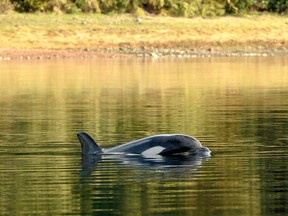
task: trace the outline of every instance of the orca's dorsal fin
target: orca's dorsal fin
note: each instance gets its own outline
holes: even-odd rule
[[[101,148],[91,136],[84,132],[80,132],[76,134],[81,144],[82,154],[86,155],[89,154],[98,154],[103,152]]]

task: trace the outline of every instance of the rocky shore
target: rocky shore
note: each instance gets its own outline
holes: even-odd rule
[[[120,47],[118,48],[111,48],[91,49],[87,48],[81,49],[0,49],[0,61],[19,60],[41,60],[64,59],[82,59],[105,58],[121,58],[125,57],[152,58],[186,58],[209,57],[224,56],[222,57],[237,56],[280,56],[288,56],[288,48],[284,47],[280,48],[262,49],[248,49],[215,50],[212,48],[203,49],[201,50],[197,49],[192,49],[152,48],[142,47],[138,48],[124,47]]]
[[[234,49],[228,50],[217,50],[210,48],[200,50],[196,49],[176,49],[154,48],[147,48],[143,47],[139,49],[129,48],[119,48],[119,50],[105,49],[104,52],[112,52],[117,52],[121,54],[128,54],[133,55],[139,57],[150,57],[154,58],[163,57],[193,58],[198,57],[203,57],[224,56],[228,57],[231,56],[267,56],[284,55],[288,55],[288,49],[284,47],[279,49],[273,49],[258,49],[242,50],[238,49],[232,50]]]

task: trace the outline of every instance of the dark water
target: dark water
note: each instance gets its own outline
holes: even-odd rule
[[[74,61],[0,62],[0,215],[186,215],[288,215],[288,57],[249,58],[223,58],[179,60],[105,59]],[[198,158],[168,163],[162,160],[106,156],[98,161],[94,158],[81,158],[80,147],[75,134],[83,130],[89,132],[104,147],[113,146],[139,138],[161,133],[181,133],[193,135],[213,151],[212,157],[205,160]]]

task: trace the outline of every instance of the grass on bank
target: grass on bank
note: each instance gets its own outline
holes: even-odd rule
[[[50,49],[87,48],[93,49],[102,48],[113,48],[127,46],[134,47],[149,46],[147,47],[204,49],[212,46],[216,49],[234,49],[241,48],[262,47],[266,48],[273,47],[277,48],[288,47],[288,17],[268,14],[258,15],[248,15],[240,17],[230,16],[204,19],[200,17],[194,18],[179,18],[155,16],[144,16],[142,24],[137,23],[134,16],[126,14],[116,15],[86,14],[69,15],[65,14],[58,15],[54,14],[28,14],[10,13],[0,15],[0,48],[46,48]]]

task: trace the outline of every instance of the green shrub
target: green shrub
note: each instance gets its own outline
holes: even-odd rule
[[[280,13],[288,13],[288,1],[286,0],[270,0],[269,2],[268,0],[267,6],[269,10],[270,11]]]
[[[171,8],[168,11],[170,15],[179,16],[189,17],[198,16],[211,16],[224,15],[225,13],[224,5],[220,2],[215,0],[202,0],[186,1],[182,1],[178,0],[178,1],[169,0],[168,4],[166,5]]]
[[[81,11],[86,13],[89,12],[100,13],[101,11],[99,4],[100,3],[96,0],[76,0],[75,4],[76,4],[77,7],[81,9]]]
[[[190,17],[195,16],[198,12],[197,6],[194,4],[189,3],[180,1],[179,2],[171,4],[171,9],[168,10],[171,15],[178,16]]]
[[[197,2],[198,10],[198,15],[200,15],[204,17],[207,16],[220,16],[225,14],[225,9],[222,1],[212,0],[199,0],[195,2]]]
[[[141,10],[149,13],[158,14],[166,14],[176,16],[192,17],[193,16],[216,16],[223,15],[228,13],[232,14],[253,11],[267,11],[281,13],[288,13],[288,0],[0,0],[0,14],[14,7],[16,11],[23,12],[50,11],[62,11],[68,13],[73,13],[81,11],[86,13],[90,12],[107,14],[113,12],[122,13],[129,12],[136,13]]]
[[[16,0],[14,1],[15,5],[15,9],[20,12],[30,12],[43,11],[44,9],[45,0],[22,0],[18,1]]]
[[[141,7],[146,11],[150,13],[159,14],[161,13],[161,11],[163,8],[165,4],[165,0],[140,0],[139,2]]]
[[[70,14],[79,13],[81,11],[80,8],[77,7],[76,4],[72,3],[67,3],[69,4],[65,4],[64,8],[64,12]]]
[[[99,6],[102,13],[119,12],[127,12],[128,9],[130,9],[130,0],[108,0],[102,1],[103,0],[99,1]]]

